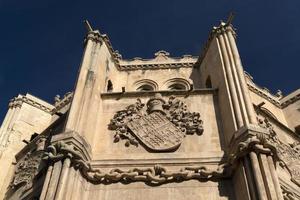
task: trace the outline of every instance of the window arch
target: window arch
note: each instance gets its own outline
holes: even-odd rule
[[[107,92],[112,92],[113,90],[113,85],[111,80],[108,80],[107,85]]]
[[[154,89],[151,85],[145,84],[140,86],[135,90],[140,91],[154,91]]]
[[[168,87],[169,90],[186,90],[187,89],[186,86],[180,83],[175,83],[169,86]]]
[[[158,87],[157,83],[152,80],[148,79],[142,79],[144,80],[140,80],[136,82],[135,81],[134,88],[137,88],[134,90],[141,91],[154,91],[158,89]]]
[[[207,89],[208,88],[212,88],[212,84],[210,76],[208,76],[205,83]]]
[[[190,85],[189,81],[185,80],[187,79],[179,78],[172,78],[174,79],[167,80],[164,85],[163,88],[165,90],[188,90],[190,89]]]

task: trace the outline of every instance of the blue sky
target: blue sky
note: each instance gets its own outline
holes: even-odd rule
[[[247,1],[229,0],[205,0],[184,1],[180,0],[122,1],[76,1],[4,0],[0,0],[0,19],[1,23],[0,40],[0,120],[1,122],[7,110],[8,100],[19,94],[30,93],[52,103],[56,94],[62,95],[66,92],[73,90],[83,50],[83,40],[85,32],[83,20],[88,19],[94,28],[108,34],[115,50],[119,50],[125,59],[136,57],[151,58],[155,52],[162,49],[170,52],[172,56],[180,56],[186,54],[198,55],[207,39],[211,27],[218,24],[221,19],[226,19],[230,11],[234,11],[236,15],[233,23],[237,29],[238,37],[237,42],[244,67],[254,78],[256,83],[269,89],[274,92],[278,89],[282,90],[285,95],[300,87],[299,75],[300,71],[299,65],[300,41],[300,1],[258,0]]]

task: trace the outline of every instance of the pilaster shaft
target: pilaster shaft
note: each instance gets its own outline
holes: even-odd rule
[[[95,65],[97,58],[99,49],[101,45],[100,33],[96,31],[92,31],[87,34],[86,39],[86,44],[81,65],[80,68],[78,77],[72,102],[65,129],[68,130],[72,130],[81,133],[84,126],[84,122],[82,119],[86,118],[88,110],[88,106],[91,98],[91,93],[93,85],[92,84],[95,74]]]

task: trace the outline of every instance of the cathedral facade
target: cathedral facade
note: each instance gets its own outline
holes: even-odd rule
[[[124,200],[177,199],[191,200],[195,199],[280,200],[300,199],[300,88],[285,97],[279,90],[275,95],[254,83],[253,79],[243,68],[236,43],[236,33],[231,23],[222,23],[212,29],[200,55],[195,57],[188,55],[175,58],[165,51],[157,51],[152,59],[135,58],[131,60],[123,59],[119,53],[113,49],[108,37],[91,28],[87,22],[88,31],[85,38],[85,44],[83,56],[74,90],[61,97],[56,96],[53,105],[29,94],[17,96],[10,101],[8,110],[0,130],[0,199],[40,199],[44,200],[61,199],[120,199]]]

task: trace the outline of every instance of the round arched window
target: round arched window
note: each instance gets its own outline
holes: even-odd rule
[[[176,83],[171,85],[167,88],[170,90],[186,90],[187,89],[185,85],[178,83]]]
[[[148,79],[144,79],[140,80],[134,83],[134,87],[136,88],[136,91],[155,91],[159,88],[158,87],[157,83],[152,80]]]
[[[190,88],[190,84],[186,79],[180,78],[172,78],[174,79],[170,79],[165,82],[162,88],[165,90],[173,90],[171,91],[178,90],[189,90]]]
[[[137,91],[154,91],[154,88],[150,85],[145,84],[140,86],[137,88]]]

